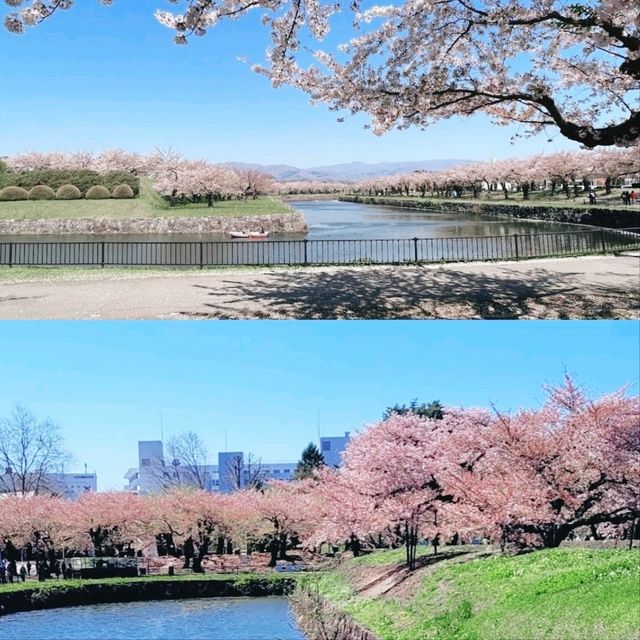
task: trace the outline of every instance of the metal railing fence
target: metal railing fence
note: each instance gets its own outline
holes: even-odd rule
[[[539,234],[438,238],[326,240],[265,240],[245,241],[237,240],[205,241],[74,241],[0,242],[0,266],[89,266],[93,267],[130,266],[198,267],[256,265],[268,266],[279,265],[401,264],[405,263],[507,260],[593,254],[640,248],[640,229],[612,229],[597,228],[590,230]]]

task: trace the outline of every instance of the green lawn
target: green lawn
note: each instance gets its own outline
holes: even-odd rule
[[[0,594],[10,592],[34,589],[41,590],[48,590],[81,588],[88,584],[98,584],[119,585],[136,583],[159,582],[208,581],[226,581],[230,580],[242,584],[257,580],[262,581],[277,582],[281,580],[297,579],[295,574],[266,573],[244,572],[246,573],[211,573],[201,574],[191,573],[172,576],[166,574],[139,577],[121,578],[81,579],[59,580],[53,579],[42,582],[35,581],[17,582],[10,584],[0,585]]]
[[[206,203],[170,206],[160,195],[151,188],[149,181],[142,179],[140,197],[134,199],[84,200],[64,201],[60,200],[34,201],[0,202],[0,220],[46,219],[99,218],[142,218],[165,217],[228,216],[260,215],[291,212],[291,208],[275,198],[264,197],[254,200],[240,201],[236,200],[217,202],[210,208]]]
[[[359,565],[394,564],[402,552],[388,552],[349,562],[341,570],[305,579],[316,582],[322,594],[384,640],[636,640],[640,635],[640,551],[555,549],[512,557],[504,556],[485,557],[460,563],[447,561],[421,569],[412,596],[395,599],[391,597],[365,598],[355,594],[350,580]]]

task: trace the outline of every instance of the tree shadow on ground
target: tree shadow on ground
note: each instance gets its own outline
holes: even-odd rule
[[[470,272],[449,266],[444,269],[405,267],[366,269],[301,270],[269,273],[245,283],[241,278],[224,280],[221,287],[199,284],[193,285],[207,292],[206,311],[181,314],[192,317],[229,319],[244,318],[375,319],[392,318],[473,318],[482,319],[547,318],[589,318],[634,317],[640,308],[638,291],[631,287],[587,283],[581,271],[560,273],[543,269],[530,270],[524,274],[517,270],[506,268],[497,273]],[[610,274],[610,282],[619,281],[619,275],[600,272],[599,279],[604,283]]]

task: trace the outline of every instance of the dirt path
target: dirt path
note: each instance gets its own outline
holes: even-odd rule
[[[62,280],[0,284],[0,319],[129,319],[344,318],[638,318],[640,306],[640,258],[636,256],[599,256],[522,262],[373,267],[282,268],[247,271],[207,271],[187,275],[130,273],[123,277],[107,273],[88,279],[71,275]]]

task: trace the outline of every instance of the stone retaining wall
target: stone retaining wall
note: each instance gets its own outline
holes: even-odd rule
[[[334,193],[332,194],[288,194],[279,196],[281,200],[285,202],[294,201],[314,201],[337,200],[342,198],[343,194],[339,193]]]
[[[344,196],[339,198],[341,201],[390,206],[421,210],[434,210],[481,214],[502,217],[579,224],[611,228],[625,228],[640,227],[640,209],[610,209],[597,207],[581,208],[540,206],[532,205],[515,205],[465,201],[457,202],[449,202],[434,200],[412,201],[390,198],[367,196]]]
[[[317,593],[311,590],[299,587],[295,592],[291,599],[292,608],[297,618],[298,624],[309,640],[379,640],[377,636],[357,623],[345,613],[341,611]]]
[[[309,230],[302,212],[293,211],[289,213],[247,216],[157,217],[152,218],[122,219],[112,218],[46,219],[0,220],[0,234],[74,234],[81,235],[104,234],[225,234],[243,229],[257,230],[263,228],[273,234],[305,233]]]
[[[201,580],[196,579],[184,580],[142,580],[127,582],[120,580],[116,583],[88,581],[82,584],[50,583],[44,588],[36,587],[0,593],[0,615],[33,610],[94,604],[156,600],[215,597],[235,597],[246,596],[257,597],[275,595],[281,596],[289,593],[293,590],[295,583],[293,579],[284,577],[276,580],[256,577],[247,579]]]

